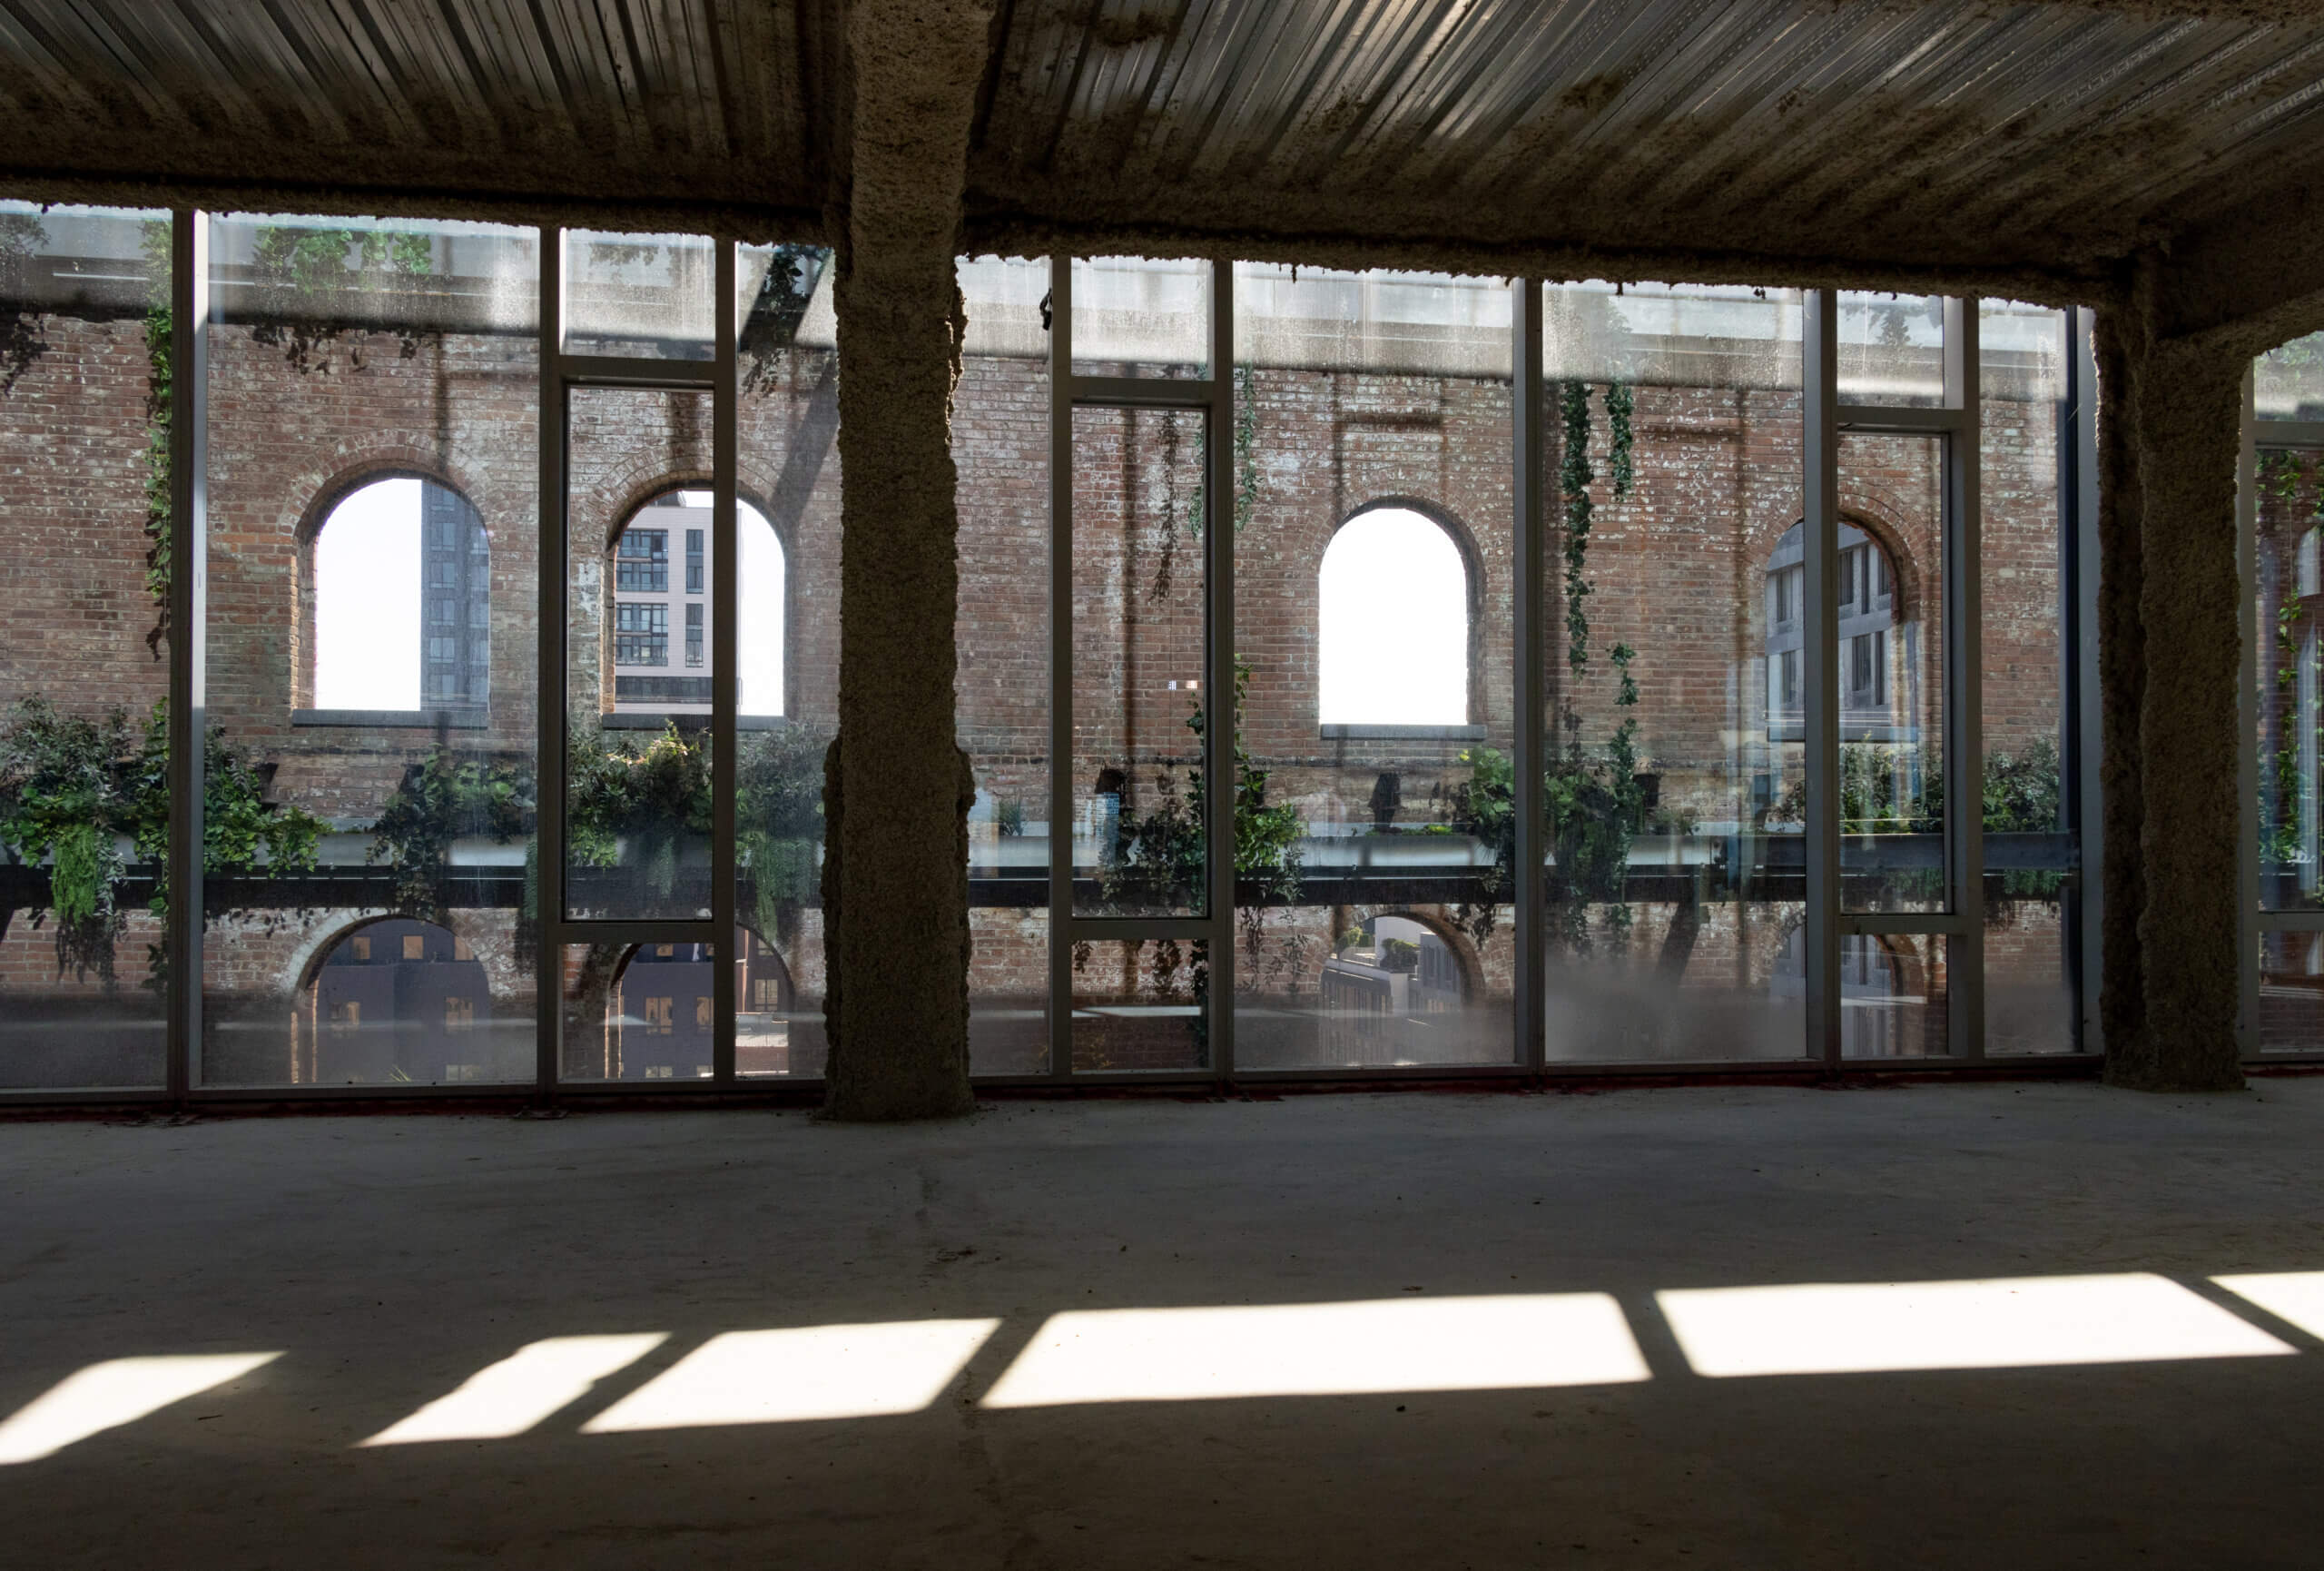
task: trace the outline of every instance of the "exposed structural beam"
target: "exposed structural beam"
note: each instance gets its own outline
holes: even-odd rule
[[[834,293],[842,361],[839,445],[843,467],[840,732],[825,882],[829,949],[830,1111],[837,1117],[865,1120],[944,1116],[968,1110],[966,811],[974,793],[954,732],[958,519],[949,423],[965,320],[954,273],[968,139],[990,47],[991,6],[983,0],[861,0],[849,20],[853,76],[852,182],[838,248]]]
[[[2312,168],[2213,221],[2192,227],[2172,242],[2168,264],[2156,278],[2154,328],[2159,337],[2216,341],[2222,352],[2246,359],[2286,340],[2324,328],[2324,166]]]
[[[2226,1090],[2241,1084],[2237,1040],[2240,961],[2236,867],[2239,814],[2237,703],[2241,588],[2237,562],[2236,489],[2244,360],[2214,345],[2158,337],[2152,272],[2129,304],[2099,311],[2095,348],[2102,387],[2099,617],[2106,899],[2102,1012],[2110,1082],[2149,1090]]]

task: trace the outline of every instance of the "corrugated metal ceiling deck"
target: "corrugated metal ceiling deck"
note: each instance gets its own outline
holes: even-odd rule
[[[1991,0],[1003,0],[1000,37],[970,155],[970,212],[980,223],[1685,249],[2006,264],[2117,255],[2285,178],[2324,153],[2324,16],[2290,22],[2158,15],[2126,5],[2003,5]],[[0,163],[23,178],[140,178],[359,194],[587,201],[686,209],[814,210],[831,189],[841,81],[839,0],[0,0]]]

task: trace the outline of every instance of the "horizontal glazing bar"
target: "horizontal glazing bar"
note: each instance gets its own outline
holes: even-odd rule
[[[1876,405],[1840,405],[1835,413],[1837,426],[1841,430],[1862,433],[1886,432],[1914,434],[1944,433],[1963,430],[1966,418],[1964,410]]]
[[[1068,390],[1070,403],[1080,405],[1200,409],[1209,406],[1214,384],[1208,380],[1148,379],[1100,377],[1073,377]]]
[[[678,361],[625,357],[560,354],[556,359],[552,373],[568,385],[696,389],[708,390],[715,387],[714,361]]]
[[[2259,931],[2312,932],[2324,931],[2324,911],[2260,911],[2254,915]]]
[[[1213,918],[1136,918],[1076,917],[1068,924],[1068,937],[1074,940],[1110,941],[1180,940],[1207,940],[1220,937],[1220,924]]]
[[[655,921],[595,921],[568,919],[548,923],[547,942],[552,944],[718,944],[718,924],[709,920]]]
[[[2260,420],[2253,422],[2254,440],[2257,447],[2263,450],[2324,447],[2324,421]]]
[[[1877,935],[1952,934],[1969,932],[1973,919],[1962,915],[1935,913],[1906,914],[1844,914],[1837,918],[1842,933]]]

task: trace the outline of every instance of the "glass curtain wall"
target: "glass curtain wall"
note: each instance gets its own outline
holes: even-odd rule
[[[1273,1070],[1513,1063],[1514,876],[1509,801],[1514,740],[1512,620],[1515,603],[1512,294],[1505,280],[1342,271],[1236,264],[1232,445],[1237,764],[1235,1033],[1237,1069]]]
[[[2319,747],[2324,746],[2324,656],[2319,656],[2319,629],[2324,629],[2324,333],[2289,341],[2259,358],[2253,369],[2250,429],[2254,449],[2245,499],[2251,601],[2246,635],[2249,766],[2257,786],[2244,855],[2256,865],[2256,908],[2251,916],[2257,975],[2245,977],[2247,1050],[2270,1054],[2324,1052],[2324,853],[2319,853]]]
[[[11,636],[0,648],[0,1088],[34,1090],[160,1087],[166,1078],[162,920],[168,814],[166,709],[172,647],[166,617],[170,384],[171,222],[165,212],[0,203],[0,499],[15,544],[0,592]]]
[[[1802,564],[1802,300],[1791,291],[1589,283],[1548,286],[1543,301],[1545,583],[1543,653],[1545,1053],[1548,1063],[1797,1059],[1805,1053],[1805,569]]]
[[[534,938],[527,907],[535,794],[537,501],[537,234],[482,224],[232,215],[210,221],[204,935],[200,1084],[213,1086],[453,1085],[529,1081],[534,1075]]]
[[[956,731],[976,778],[969,826],[970,1067],[978,1074],[1034,1075],[1049,1071],[1050,613],[1045,565],[1049,557],[1050,391],[1047,259],[962,258],[957,270],[968,315],[960,378],[954,393],[953,455],[958,481],[960,592],[957,617]]]
[[[737,431],[736,650],[735,1076],[746,1081],[821,1077],[828,1053],[823,1012],[827,973],[822,884],[824,760],[838,726],[842,489],[838,438],[838,361],[829,252],[818,247],[791,243],[737,248],[735,379]]]
[[[2071,589],[2064,475],[2072,456],[2069,314],[2055,309],[1989,299],[1980,302],[1981,657],[1985,1040],[1988,1055],[2069,1052],[2074,1046],[2075,922],[2082,885],[2066,789],[2069,658],[2062,608]]]

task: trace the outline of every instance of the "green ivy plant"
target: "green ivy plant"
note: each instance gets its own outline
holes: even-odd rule
[[[409,765],[399,786],[388,796],[373,826],[374,842],[367,853],[367,863],[387,865],[394,877],[392,902],[397,909],[426,921],[440,922],[446,905],[445,886],[454,841],[481,835],[503,845],[531,835],[535,820],[535,783],[530,770],[520,765],[461,758],[441,744],[424,760]]]
[[[328,374],[332,368],[329,349],[347,338],[350,325],[318,315],[314,304],[340,293],[395,291],[432,272],[432,237],[422,232],[330,228],[266,227],[258,231],[253,246],[252,278],[261,288],[252,340],[282,350],[286,361],[299,371]],[[428,331],[409,322],[396,329],[399,359],[413,359]],[[359,371],[365,363],[362,342],[359,339],[347,341],[348,367]]]
[[[1124,815],[1118,823],[1115,846],[1099,879],[1102,897],[1114,907],[1184,910],[1201,904],[1207,864],[1205,832],[1207,783],[1203,766],[1189,766],[1184,795],[1167,770],[1156,776],[1157,806],[1143,816]],[[1235,662],[1233,750],[1235,778],[1233,799],[1237,917],[1247,953],[1255,967],[1262,958],[1266,908],[1298,904],[1304,862],[1297,846],[1305,830],[1295,805],[1267,803],[1269,772],[1255,766],[1244,740],[1241,724],[1253,669],[1239,655]],[[1190,962],[1174,941],[1157,944],[1151,979],[1159,993],[1174,990],[1181,966],[1188,966],[1196,1005],[1207,1000],[1209,963],[1206,951],[1197,944]],[[1185,722],[1199,750],[1208,725],[1206,709],[1197,703]],[[1277,957],[1281,968],[1297,970],[1303,941],[1293,940],[1292,952]],[[1197,1042],[1207,1042],[1204,1015],[1197,1014]],[[1088,958],[1087,945],[1075,946],[1078,970]]]
[[[156,704],[141,729],[118,706],[99,718],[66,715],[40,697],[20,700],[0,725],[0,849],[16,865],[49,865],[49,913],[54,916],[59,968],[113,982],[113,945],[126,921],[116,894],[127,870],[120,842],[128,840],[134,860],[156,870],[149,908],[157,918],[168,909],[167,858],[169,828],[168,729],[166,705]],[[265,803],[261,773],[212,726],[204,743],[204,873],[217,878],[276,876],[312,869],[322,821],[296,808]],[[163,975],[161,945],[151,951],[149,980],[158,985]]]
[[[7,395],[32,363],[50,347],[41,335],[45,315],[32,305],[32,266],[38,249],[48,239],[45,227],[34,214],[0,213],[0,398]]]

